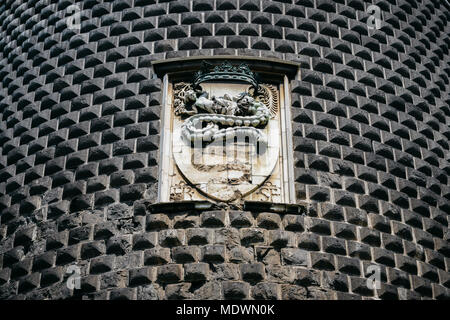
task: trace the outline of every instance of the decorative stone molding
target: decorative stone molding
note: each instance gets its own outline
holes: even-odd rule
[[[277,203],[295,203],[292,169],[293,165],[292,150],[292,137],[290,126],[289,98],[285,94],[289,82],[275,79],[267,83],[253,72],[246,63],[234,60],[233,63],[226,61],[213,65],[203,60],[200,70],[192,73],[191,82],[175,80],[177,75],[166,76],[163,110],[163,117],[161,160],[162,171],[159,181],[159,201],[172,201],[208,199],[216,202],[239,203],[245,200],[271,201]],[[284,79],[285,75],[279,75],[278,79]]]

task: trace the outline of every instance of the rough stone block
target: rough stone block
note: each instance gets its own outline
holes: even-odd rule
[[[207,263],[189,263],[184,265],[185,280],[190,282],[205,281],[209,279],[209,267]]]
[[[184,272],[181,264],[168,264],[167,265],[159,266],[157,268],[157,280],[162,283],[175,283],[180,281],[183,280]]]

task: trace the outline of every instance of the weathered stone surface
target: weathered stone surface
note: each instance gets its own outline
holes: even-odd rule
[[[166,265],[157,267],[157,278],[159,282],[164,283],[170,283],[179,282],[183,277],[183,269],[181,265],[177,264],[168,264]]]
[[[308,266],[308,252],[304,250],[300,249],[283,248],[281,252],[282,259],[284,264],[291,265],[304,266]]]
[[[109,272],[101,275],[100,282],[100,288],[101,290],[109,288],[123,288],[127,286],[128,284],[128,272],[124,271],[120,271],[116,272]]]
[[[130,286],[139,286],[149,284],[154,281],[156,280],[156,268],[154,267],[142,267],[144,268],[135,269],[131,269],[129,272],[129,278],[128,276]]]
[[[261,300],[279,300],[281,297],[281,290],[280,285],[273,283],[268,283],[262,282],[253,287],[252,291],[252,295],[254,299]]]
[[[192,1],[158,1],[96,1],[78,1],[83,16],[80,30],[68,30],[60,16],[65,14],[66,2],[47,5],[45,1],[7,1],[0,8],[0,111],[0,299],[321,299],[389,299],[412,300],[449,298],[450,135],[448,25],[450,8],[445,1],[388,1],[382,7],[384,21],[380,30],[368,29],[362,1]],[[234,203],[181,202],[157,204],[160,161],[164,91],[163,71],[151,62],[162,59],[175,74],[180,63],[192,66],[226,53],[237,63],[245,60],[265,84],[288,75],[287,88],[292,133],[283,151],[293,153],[293,178],[297,205],[274,205],[277,195],[261,189],[260,197],[268,202]],[[71,265],[81,268],[81,289],[69,290],[66,283]],[[372,264],[381,270],[380,289],[369,290],[366,283]],[[169,58],[183,58],[171,65]]]
[[[282,285],[281,284],[281,289],[282,299],[285,300],[306,300],[307,298],[307,290],[303,287],[295,285],[291,285],[286,284]]]
[[[188,283],[182,283],[180,284],[170,284],[166,286],[165,290],[165,294],[168,300],[177,300],[192,299],[193,295],[189,290],[192,284]]]
[[[221,264],[214,264],[215,272],[212,273],[212,277],[217,280],[219,281],[228,280],[237,280],[240,278],[240,274],[239,265],[237,264],[228,263],[225,263]]]
[[[118,203],[120,204],[116,204],[110,205],[107,209],[107,216],[108,220],[116,220],[121,219],[128,218],[132,217],[133,213],[130,207],[124,204]]]
[[[242,277],[242,279],[250,283],[256,283],[261,281],[265,279],[265,269],[263,264],[261,263],[255,263],[253,264],[242,264],[240,265],[240,269]]]
[[[237,300],[241,300],[247,298],[249,294],[250,287],[247,283],[239,281],[226,281],[222,283],[223,290],[223,294],[225,299]]]
[[[223,298],[222,293],[221,286],[220,282],[214,281],[209,281],[211,282],[206,282],[205,284],[195,291],[194,292],[194,298],[200,300],[219,300]]]
[[[200,281],[204,281],[208,280],[209,276],[209,268],[208,264],[204,263],[189,263],[191,264],[187,264],[184,266],[185,274],[185,280],[195,282]]]

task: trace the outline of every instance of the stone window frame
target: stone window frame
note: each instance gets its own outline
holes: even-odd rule
[[[208,56],[200,57],[193,57],[177,58],[153,61],[152,66],[158,78],[162,79],[162,94],[160,124],[160,143],[158,165],[159,172],[158,177],[158,190],[157,203],[170,202],[167,195],[163,194],[162,190],[169,190],[168,179],[164,179],[168,174],[170,162],[167,158],[170,157],[170,145],[168,142],[171,138],[171,97],[169,96],[170,88],[173,82],[177,81],[190,79],[192,73],[200,69],[203,60],[213,64],[218,64],[226,60],[236,63],[237,61],[248,64],[251,70],[261,75],[262,83],[265,79],[269,79],[279,85],[280,103],[283,102],[283,106],[280,105],[281,119],[283,119],[280,130],[287,133],[282,134],[282,144],[281,148],[283,163],[281,163],[283,175],[282,181],[286,199],[283,203],[292,204],[296,204],[300,200],[296,198],[295,185],[293,145],[293,136],[291,110],[292,106],[291,101],[291,95],[290,80],[295,79],[299,72],[300,65],[301,64],[277,59],[235,56],[216,56],[212,57]],[[272,80],[274,75],[277,81]]]

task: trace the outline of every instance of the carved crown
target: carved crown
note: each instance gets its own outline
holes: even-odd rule
[[[221,64],[214,67],[210,64],[203,60],[201,69],[194,74],[193,81],[193,87],[197,88],[199,84],[208,81],[224,80],[237,81],[241,81],[246,82],[252,85],[257,91],[258,87],[258,79],[257,74],[251,71],[247,64],[242,63],[238,66],[233,66],[229,61],[225,61]]]

